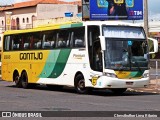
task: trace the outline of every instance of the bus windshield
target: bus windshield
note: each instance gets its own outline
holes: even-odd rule
[[[144,70],[148,69],[148,51],[147,42],[143,41],[135,40],[130,41],[124,40],[112,39],[106,39],[106,50],[104,51],[105,57],[105,67],[106,69],[123,70]]]
[[[148,46],[147,42],[145,38],[145,35],[142,29],[138,28],[121,27],[117,28],[113,27],[104,27],[103,29],[103,33],[105,37],[106,49],[104,52],[105,66],[106,69],[121,70],[125,71],[124,70],[128,71],[132,70],[134,71],[141,70],[139,71],[148,69],[148,63],[149,59],[148,54]]]

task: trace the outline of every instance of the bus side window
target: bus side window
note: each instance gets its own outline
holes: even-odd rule
[[[34,44],[33,46],[34,43],[33,40],[33,36],[31,36],[29,37],[30,45],[30,49],[33,49]]]
[[[84,47],[84,41],[82,39],[78,38],[76,39],[75,40],[75,47]]]
[[[46,48],[50,48],[51,47],[51,43],[48,41],[44,42],[43,43],[43,48],[45,49]]]
[[[63,39],[62,37],[58,39],[58,42],[57,47],[62,48],[66,47],[66,41],[64,40]]]
[[[55,48],[55,47],[56,43],[55,45],[56,41],[56,32],[54,31],[45,31],[43,34],[42,47],[44,49],[50,49]]]
[[[20,48],[20,44],[21,40],[18,35],[14,35],[16,36],[11,36],[12,44],[12,50],[19,50]]]
[[[11,50],[11,39],[10,34],[9,36],[5,36],[4,39],[5,43],[4,41],[4,51],[8,51]]]
[[[24,43],[24,49],[29,49],[29,43]]]
[[[42,42],[41,33],[40,32],[36,32],[34,33],[33,34],[33,38],[32,43],[33,47],[32,45],[33,49],[41,49],[42,47]]]
[[[66,48],[70,46],[70,34],[69,30],[66,29],[64,30],[59,31],[58,36],[57,47],[60,48]]]
[[[23,45],[23,49],[26,50],[30,49],[30,35],[28,34],[24,34],[23,37],[24,41],[23,39],[24,44]]]
[[[84,27],[80,28],[76,29],[78,28],[73,29],[74,33],[73,31],[73,47],[84,47],[85,46],[84,37]]]

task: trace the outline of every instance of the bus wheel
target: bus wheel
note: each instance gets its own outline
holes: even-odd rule
[[[119,95],[123,94],[127,89],[128,88],[112,88],[114,89],[110,89],[114,94]]]
[[[85,81],[83,75],[79,74],[75,77],[75,88],[77,92],[77,93],[82,94],[84,94],[88,92],[86,87],[85,86]]]
[[[22,83],[20,79],[19,80],[19,75],[16,71],[16,74],[15,72],[13,76],[13,80],[15,83],[16,87],[21,88],[22,87]]]
[[[27,74],[24,70],[24,73],[23,71],[21,77],[22,87],[26,89],[27,88],[29,87],[28,78]]]

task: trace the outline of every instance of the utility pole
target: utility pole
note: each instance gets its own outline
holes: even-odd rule
[[[144,0],[144,27],[146,34],[147,38],[148,36],[149,31],[148,24],[148,0]]]

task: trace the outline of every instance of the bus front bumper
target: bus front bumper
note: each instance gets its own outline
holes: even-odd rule
[[[122,79],[114,78],[103,76],[98,79],[97,80],[96,85],[94,85],[94,88],[136,88],[147,87],[149,84],[149,77],[145,78],[135,79]]]

